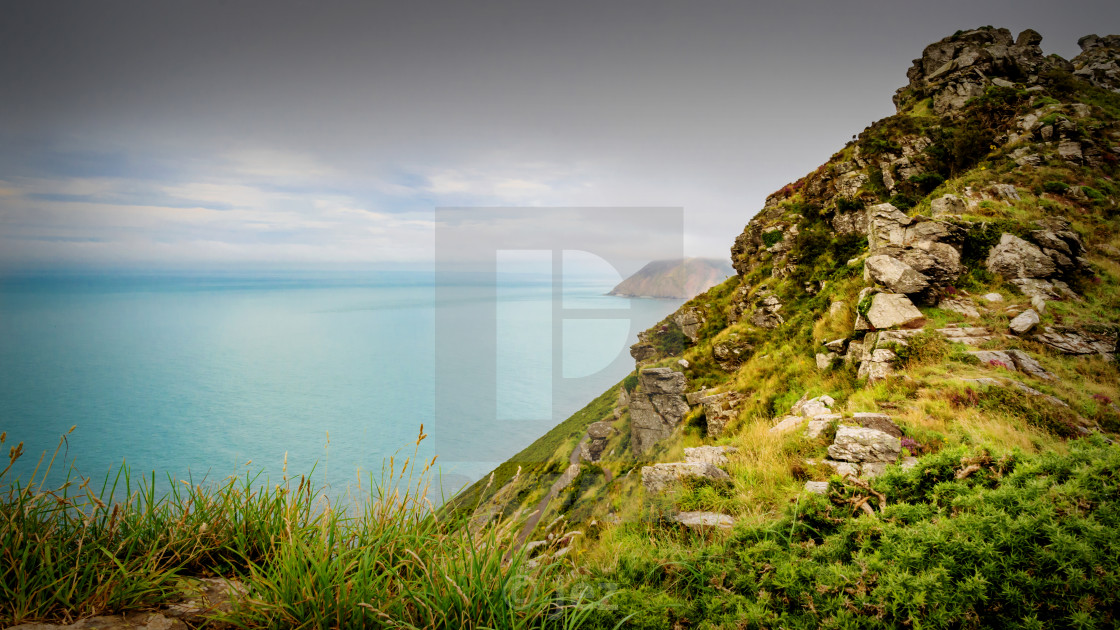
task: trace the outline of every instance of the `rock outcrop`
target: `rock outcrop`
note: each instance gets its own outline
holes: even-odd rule
[[[989,86],[1010,86],[1017,82],[1036,82],[1039,74],[1053,68],[1071,68],[1070,64],[1057,58],[1044,56],[1039,45],[1043,39],[1036,31],[1027,29],[1013,39],[1010,31],[1002,28],[981,28],[960,33],[927,46],[920,57],[906,73],[910,84],[899,90],[895,97],[896,107],[901,111],[905,104],[915,99],[932,98],[934,112],[943,115],[962,109],[969,100],[982,95]]]
[[[630,407],[631,448],[636,455],[640,455],[658,442],[668,437],[690,409],[684,398],[686,383],[685,375],[665,367],[640,369],[639,374],[639,386],[631,396]]]
[[[1087,35],[1077,41],[1083,52],[1071,60],[1074,75],[1104,89],[1120,92],[1120,35],[1111,35],[1103,37],[1095,35]]]

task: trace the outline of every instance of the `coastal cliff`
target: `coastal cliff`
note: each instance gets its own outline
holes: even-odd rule
[[[529,503],[513,498],[554,479],[582,436],[582,468],[545,508],[541,524],[567,522],[585,534],[561,552],[590,574],[622,584],[617,608],[661,628],[699,621],[801,627],[840,626],[841,616],[884,625],[1044,623],[1062,626],[1080,609],[1097,623],[1114,624],[1115,596],[1102,577],[1077,597],[1097,598],[1087,609],[1034,570],[1058,571],[1043,542],[1024,542],[1056,507],[1041,494],[1016,494],[1021,484],[1040,484],[1056,497],[1071,491],[1040,471],[1051,465],[1071,472],[1095,497],[1108,491],[1118,447],[1109,446],[1120,429],[1117,356],[1120,331],[1120,36],[1085,36],[1074,59],[1042,54],[1039,34],[987,27],[957,33],[925,48],[893,98],[898,113],[872,124],[814,171],[772,193],[736,239],[730,254],[737,275],[702,293],[641,336],[632,350],[636,372],[587,408],[567,439],[535,445],[551,456],[464,493],[494,515],[517,516]],[[988,536],[986,544],[1012,568],[996,569],[956,547],[935,545],[925,533],[951,540],[986,540],[980,530],[1015,517],[1031,521],[1021,535]],[[1120,566],[1095,553],[1079,560],[1111,576]],[[980,600],[959,596],[971,576],[988,584]],[[925,583],[894,590],[886,584],[903,579],[893,563]],[[1083,536],[1079,542],[1117,551],[1111,537]],[[688,586],[671,566],[687,566],[703,578]],[[1077,516],[1120,523],[1089,504]],[[1008,501],[1003,512],[980,509],[985,501]],[[816,574],[833,562],[839,584]],[[929,604],[892,604],[894,598],[926,598]],[[890,531],[897,544],[876,543]],[[1055,527],[1077,529],[1076,517]],[[552,540],[544,524],[535,537]],[[796,572],[779,580],[775,570]]]

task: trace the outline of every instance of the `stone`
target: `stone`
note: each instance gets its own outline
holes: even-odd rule
[[[673,516],[672,520],[691,529],[712,529],[731,530],[734,525],[734,519],[727,515],[711,512],[682,512]]]
[[[1033,309],[1040,315],[1045,314],[1047,306],[1046,299],[1040,295],[1036,295],[1031,297],[1031,304]]]
[[[867,319],[873,328],[880,329],[903,326],[922,319],[923,315],[913,304],[907,296],[901,294],[885,293],[880,293],[873,296],[871,306],[867,313]]]
[[[822,436],[827,430],[831,426],[843,417],[839,414],[822,414],[815,417],[809,421],[805,431],[805,436],[809,439],[816,439]]]
[[[784,323],[784,319],[779,313],[783,305],[777,297],[771,294],[766,294],[761,296],[756,300],[755,309],[749,320],[751,324],[757,327],[765,329],[773,329]]]
[[[1066,139],[1060,141],[1058,147],[1058,155],[1065,161],[1072,164],[1081,164],[1084,160],[1081,143],[1073,140]]]
[[[1006,352],[1013,362],[1018,371],[1043,380],[1056,380],[1056,376],[1046,370],[1033,358],[1021,350],[1013,349]]]
[[[830,352],[828,353],[817,353],[815,356],[816,365],[819,370],[828,370],[839,358],[838,354]]]
[[[835,474],[841,477],[845,477],[849,476],[858,477],[860,474],[860,465],[847,462],[843,462],[825,459],[821,463],[832,468]]]
[[[699,404],[703,398],[717,395],[715,388],[704,388],[693,392],[689,392],[685,394],[687,404],[692,405]]]
[[[804,422],[805,418],[798,416],[785,416],[777,422],[774,426],[769,429],[769,433],[785,433],[793,430],[799,427]]]
[[[937,330],[947,341],[969,345],[978,345],[993,339],[992,335],[987,329],[980,327],[949,327]]]
[[[905,240],[905,227],[911,224],[913,220],[888,202],[867,207],[866,211],[867,217],[869,246],[872,251],[882,247],[891,245],[902,246]]]
[[[1000,351],[973,351],[968,353],[973,356],[983,364],[994,366],[1001,366],[1012,371],[1016,371],[1014,360],[1006,352]]]
[[[682,479],[693,478],[704,478],[714,480],[730,480],[730,476],[723,470],[709,463],[694,463],[678,462],[676,463],[661,463],[642,467],[641,472],[642,483],[647,493],[660,493],[677,485]]]
[[[683,397],[685,390],[685,375],[663,366],[662,368],[646,368],[639,371],[639,387],[631,397],[630,408],[631,444],[634,453],[640,455],[656,443],[669,436],[687,413],[689,408]]]
[[[841,301],[835,301],[830,304],[829,313],[830,317],[835,317],[841,314],[847,310],[847,306],[845,302]]]
[[[811,481],[806,481],[803,491],[815,494],[827,494],[829,489],[829,482]]]
[[[886,255],[872,255],[865,261],[864,274],[865,280],[871,279],[884,285],[893,293],[914,294],[926,290],[930,285],[929,278],[914,269],[906,263]]]
[[[982,296],[986,301],[995,303],[996,302],[1003,302],[1003,296],[997,293],[989,293]]]
[[[839,426],[834,442],[828,449],[829,456],[837,460],[859,463],[868,462],[896,462],[901,452],[901,442],[899,438],[875,429],[859,427]]]
[[[690,308],[679,310],[671,316],[671,320],[679,327],[682,332],[692,343],[696,343],[699,339],[699,332],[705,321],[701,310],[691,306]]]
[[[1032,309],[1028,309],[1010,321],[1009,328],[1011,332],[1018,335],[1022,335],[1031,331],[1034,327],[1040,323],[1040,318],[1037,312]]]
[[[638,363],[643,363],[653,361],[657,359],[659,355],[657,348],[651,343],[644,341],[640,341],[630,347],[630,353],[633,359]]]
[[[917,457],[908,456],[903,458],[899,463],[900,468],[904,470],[909,470],[914,468],[918,465],[919,461]]]
[[[723,371],[731,372],[737,369],[750,354],[754,347],[739,338],[738,334],[732,333],[724,339],[713,344],[712,349],[712,358]]]
[[[610,437],[618,432],[613,426],[611,421],[604,420],[588,425],[587,432],[588,439],[582,442],[580,449],[580,458],[589,462],[595,462],[599,461]]]
[[[860,476],[866,478],[874,478],[882,475],[885,471],[889,463],[887,462],[868,462],[860,465]]]
[[[886,414],[869,412],[858,412],[853,414],[852,420],[859,423],[860,427],[874,429],[898,438],[902,438],[902,431],[892,420],[890,416]]]
[[[818,415],[831,413],[831,406],[836,403],[832,397],[825,395],[810,399],[804,397],[791,408],[791,414],[811,418]]]
[[[1066,283],[1059,280],[1045,280],[1029,278],[1011,280],[1024,295],[1032,298],[1041,297],[1047,300],[1060,301],[1065,299],[1078,300],[1079,298]]]
[[[938,302],[937,307],[941,309],[957,313],[966,317],[973,318],[979,317],[979,311],[971,301],[961,297],[954,297],[950,298],[943,298]]]
[[[897,357],[893,351],[886,349],[877,349],[865,355],[860,364],[857,377],[862,379],[865,378],[870,382],[875,382],[885,379],[894,373],[893,362]]]
[[[1045,327],[1042,332],[1034,334],[1035,340],[1063,353],[1074,355],[1087,355],[1098,354],[1110,358],[1117,353],[1117,334],[1115,330],[1105,331],[1098,333],[1064,327]]]
[[[1002,200],[1007,202],[1020,201],[1021,199],[1014,185],[1008,184],[992,184],[989,188],[993,195]]]
[[[824,343],[824,346],[830,351],[834,353],[843,353],[848,342],[848,338],[839,338]]]
[[[726,465],[728,462],[727,454],[738,452],[738,448],[727,446],[702,446],[696,447],[684,448],[684,454],[686,463],[706,463],[718,466]]]
[[[933,216],[937,217],[949,215],[958,216],[964,213],[965,209],[965,202],[959,197],[952,194],[946,194],[941,197],[931,201],[931,208]]]
[[[1054,275],[1057,271],[1054,261],[1037,246],[1011,234],[1004,233],[1001,237],[999,244],[992,249],[986,261],[986,266],[989,272],[999,274],[1008,279],[1027,278],[1046,278]]]

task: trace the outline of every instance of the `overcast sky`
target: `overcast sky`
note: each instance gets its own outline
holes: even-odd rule
[[[735,236],[772,191],[819,165],[868,123],[892,113],[891,96],[924,46],[955,31],[987,24],[1042,32],[1044,52],[1073,57],[1079,35],[1120,31],[1120,2],[961,1],[803,2],[473,2],[85,1],[10,0],[0,4],[0,270],[48,267],[289,268],[424,263],[433,259],[433,208],[445,206],[680,206],[685,212],[684,250],[690,255],[725,257]]]

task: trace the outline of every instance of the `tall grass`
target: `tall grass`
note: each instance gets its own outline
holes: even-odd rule
[[[587,602],[559,607],[553,600],[562,564],[545,561],[529,566],[521,552],[509,554],[516,532],[511,522],[501,523],[474,536],[461,522],[438,517],[429,499],[434,460],[389,459],[356,502],[329,501],[306,477],[294,477],[270,486],[257,476],[231,477],[217,484],[172,483],[170,492],[157,493],[154,476],[135,481],[124,466],[97,485],[75,475],[72,467],[61,481],[51,484],[48,478],[67,440],[64,435],[54,456],[44,465],[45,455],[26,481],[6,477],[22,454],[22,443],[9,450],[9,462],[0,477],[0,627],[32,621],[70,622],[79,618],[153,606],[179,597],[181,577],[217,574],[244,583],[247,593],[221,620],[245,627],[349,628],[360,627],[441,628],[455,627],[526,628],[570,623],[586,615]],[[416,447],[426,437],[422,429]]]

